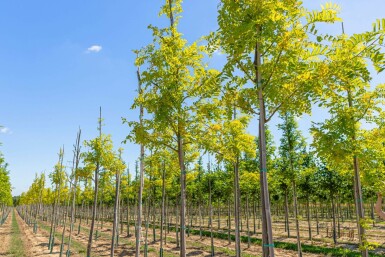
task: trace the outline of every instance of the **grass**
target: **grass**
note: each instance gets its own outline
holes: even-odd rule
[[[80,254],[84,253],[85,254],[87,249],[86,246],[81,243],[77,241],[72,237],[71,246],[71,252],[77,252]],[[61,235],[62,230],[58,231],[56,231],[55,236],[55,242],[60,244],[61,243],[61,239],[62,233]],[[50,229],[50,227],[44,224],[39,222],[40,228],[44,230],[49,233]],[[65,235],[64,239],[64,243],[67,244],[68,242],[69,237]],[[65,244],[63,251],[63,256],[65,256],[66,250],[67,248]]]
[[[12,235],[11,239],[11,243],[9,252],[11,255],[9,256],[17,257],[21,257],[26,256],[25,254],[23,245],[20,244],[21,240],[21,233],[18,224],[16,220],[15,211],[12,212],[12,216],[11,235]]]
[[[318,254],[322,254],[326,256],[353,257],[360,257],[361,253],[360,252],[342,248],[334,248],[322,246],[302,244],[302,251],[305,252]],[[276,248],[288,250],[297,251],[297,244],[293,243],[285,242],[274,242]],[[226,240],[228,239],[228,234],[219,232],[213,232],[213,237],[216,238]],[[221,248],[214,250],[217,252],[225,252],[230,255],[234,255],[235,253],[233,250],[227,249],[221,247]],[[258,238],[252,237],[250,239],[251,243],[255,244],[260,245],[262,244],[262,240]],[[199,230],[189,228],[191,235],[199,235]],[[202,235],[206,237],[210,237],[210,231],[202,230]],[[99,232],[99,236],[103,238],[108,238],[111,236],[104,233]],[[379,257],[384,255],[377,254],[370,252],[368,256],[375,257]],[[246,236],[241,236],[241,241],[247,244],[248,237]],[[210,246],[205,246],[199,245],[205,250],[210,251]],[[242,256],[246,257],[250,257],[255,255],[250,255],[246,253],[242,253]],[[164,254],[168,256],[173,256],[173,253],[167,253],[165,250]],[[82,226],[82,229],[89,233],[89,229]],[[235,236],[231,233],[231,240],[234,241],[235,240]],[[123,239],[123,243],[125,240],[129,245],[133,245],[133,243]],[[170,226],[170,231],[175,231],[175,227]],[[149,247],[148,252],[156,250]],[[157,225],[155,227],[159,229],[161,227]],[[173,241],[168,238],[168,242]],[[153,225],[149,224],[150,229]]]
[[[222,247],[214,246],[214,250],[215,254],[222,253],[224,253],[229,256],[235,256],[236,254],[235,250],[227,248],[228,247]],[[192,245],[193,246],[199,248],[208,252],[211,252],[211,247],[212,246],[197,242],[193,242]],[[241,256],[244,257],[257,257],[256,255],[252,255],[247,253],[241,252]]]
[[[322,254],[326,256],[347,257],[360,257],[361,253],[357,251],[346,249],[339,247],[332,248],[328,247],[313,245],[302,244],[302,251],[305,252],[318,254]],[[297,243],[281,242],[275,241],[273,247],[288,250],[297,251]],[[229,234],[215,231],[212,236],[215,238],[226,240],[228,239],[228,235]],[[261,245],[263,240],[254,237],[250,237],[250,241],[254,244]],[[199,235],[200,231],[196,229],[188,229],[191,235]],[[384,255],[378,254],[372,252],[368,252],[370,257],[380,257]],[[210,237],[210,231],[202,230],[202,235],[206,237]],[[245,236],[241,236],[241,242],[247,243],[249,237]],[[235,241],[235,234],[230,235],[232,241]],[[175,227],[170,227],[170,231],[175,231]],[[156,228],[159,228],[161,226],[155,225]],[[149,227],[152,227],[151,223]]]

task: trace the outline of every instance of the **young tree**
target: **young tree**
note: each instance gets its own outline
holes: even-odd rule
[[[79,129],[74,147],[74,151],[73,168],[70,176],[73,183],[71,186],[72,190],[72,200],[70,214],[70,230],[67,249],[66,256],[67,257],[71,256],[71,250],[70,252],[71,247],[73,228],[75,220],[76,197],[78,182],[79,175],[78,173],[80,158],[80,152],[81,148],[80,144],[81,130]]]
[[[293,115],[287,112],[281,115],[282,124],[277,125],[282,132],[281,144],[279,148],[280,159],[284,168],[284,172],[287,178],[291,181],[293,192],[294,210],[294,214],[296,225],[297,240],[297,244],[298,256],[302,257],[302,252],[300,234],[298,206],[298,202],[297,185],[299,177],[301,170],[301,165],[303,161],[303,153],[306,149],[305,141],[303,137],[298,129],[298,126]]]
[[[241,211],[240,178],[240,159],[245,153],[252,158],[254,157],[256,152],[254,140],[255,138],[246,132],[250,117],[239,112],[234,106],[239,97],[234,89],[228,85],[225,89],[221,96],[221,100],[212,104],[211,112],[215,113],[215,117],[212,121],[206,120],[207,125],[206,133],[201,137],[200,142],[202,148],[210,152],[214,153],[218,161],[224,161],[233,167],[233,184],[234,206],[235,232],[235,251],[237,257],[241,256],[241,243],[240,228],[241,224],[240,215]]]
[[[50,249],[50,253],[52,253],[54,244],[55,238],[57,219],[59,215],[58,210],[62,199],[61,198],[66,185],[66,179],[65,166],[63,166],[64,150],[64,149],[60,148],[59,155],[59,159],[57,164],[55,165],[54,170],[49,176],[51,179],[52,184],[55,185],[54,196],[54,202],[52,210],[51,220],[51,224],[49,240],[48,247]]]
[[[113,257],[114,255],[115,244],[117,243],[117,239],[119,236],[117,232],[118,228],[118,215],[120,211],[119,209],[120,193],[121,175],[123,171],[124,171],[126,167],[124,163],[121,159],[121,156],[123,149],[119,148],[119,156],[112,156],[114,157],[111,161],[110,159],[110,164],[109,169],[115,173],[115,197],[114,206],[113,225],[112,238],[111,245],[111,249],[110,256]]]
[[[12,197],[11,190],[12,192],[11,186],[8,168],[8,164],[5,161],[3,156],[1,152],[0,153],[0,205],[3,206],[7,206],[5,205],[11,206],[13,201],[12,202]]]
[[[100,202],[99,187],[105,185],[109,179],[111,172],[111,166],[114,162],[115,158],[115,154],[113,150],[113,144],[110,135],[106,135],[102,133],[101,125],[102,126],[101,110],[100,108],[99,125],[98,129],[99,131],[99,136],[94,139],[84,142],[84,144],[89,150],[83,153],[82,152],[83,161],[85,165],[83,171],[87,174],[83,174],[88,178],[92,178],[92,171],[94,171],[93,179],[94,181],[94,191],[93,200],[92,215],[91,224],[87,247],[87,257],[91,256],[93,236],[97,212],[98,198]],[[102,175],[99,171],[103,171]],[[100,184],[99,186],[99,182],[103,182]]]
[[[344,34],[333,39],[324,64],[330,77],[322,81],[324,85],[320,92],[320,100],[319,105],[328,109],[331,117],[323,122],[313,126],[314,142],[313,144],[320,156],[326,158],[328,164],[333,163],[335,167],[339,163],[342,169],[352,169],[354,176],[354,196],[356,209],[357,225],[360,242],[360,247],[363,257],[368,257],[367,241],[363,224],[364,220],[364,205],[362,194],[359,159],[366,156],[362,150],[361,123],[373,123],[375,117],[381,110],[381,94],[378,92],[383,91],[383,85],[370,89],[371,76],[369,68],[370,62],[378,73],[385,69],[385,56],[381,46],[385,33],[385,29],[379,25],[375,25],[373,31],[349,36]]]
[[[228,55],[228,61],[223,71],[224,78],[232,79],[240,75],[240,82],[252,84],[245,88],[239,106],[250,114],[257,115],[259,119],[260,178],[261,197],[262,207],[263,256],[274,256],[274,246],[272,233],[269,192],[267,183],[266,144],[265,125],[274,115],[278,111],[289,111],[296,115],[306,112],[310,112],[311,102],[311,97],[320,84],[314,82],[319,61],[318,56],[324,54],[325,48],[311,39],[310,34],[316,34],[315,26],[317,22],[333,22],[337,20],[337,6],[329,4],[320,11],[309,12],[302,5],[301,1],[295,0],[291,1],[269,0],[247,1],[221,0],[219,7],[218,21],[219,27],[218,32],[213,38],[213,42],[219,44],[221,50]]]
[[[87,245],[87,254],[86,252],[87,257],[91,257],[92,245],[93,235],[95,223],[97,208],[98,197],[99,183],[99,171],[100,169],[102,156],[105,145],[103,144],[106,139],[102,137],[102,126],[101,109],[100,107],[99,119],[98,123],[99,123],[98,129],[99,133],[99,137],[95,138],[94,140],[86,141],[84,143],[86,147],[90,148],[90,152],[85,152],[83,157],[85,165],[89,167],[84,170],[94,170],[94,177],[93,175],[94,183],[94,193],[93,200],[92,217],[90,230],[89,237]],[[90,174],[87,176],[92,177]]]
[[[185,229],[186,225],[185,219],[186,209],[186,162],[185,157],[186,147],[194,142],[201,133],[201,127],[197,119],[197,111],[199,106],[204,104],[206,100],[218,94],[217,79],[218,71],[206,69],[203,59],[206,54],[204,47],[195,42],[189,46],[177,29],[178,22],[182,11],[181,0],[167,0],[160,13],[167,16],[171,22],[169,27],[161,29],[150,25],[154,38],[153,43],[139,51],[136,65],[140,66],[144,65],[147,69],[141,73],[140,82],[143,88],[136,99],[133,108],[142,105],[149,117],[140,122],[126,122],[134,129],[127,139],[143,144],[151,144],[155,146],[164,146],[174,151],[178,156],[180,172],[180,236],[181,240],[180,255],[184,257],[186,253]]]

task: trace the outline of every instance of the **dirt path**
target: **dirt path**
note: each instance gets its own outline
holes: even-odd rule
[[[16,219],[21,232],[22,238],[22,242],[27,256],[44,256],[49,254],[48,245],[47,243],[49,239],[40,233],[34,234],[32,230],[21,218],[17,212],[16,214]],[[57,249],[54,248],[58,247],[54,247],[53,253],[55,253]]]
[[[3,225],[1,226],[0,227],[0,237],[1,241],[0,246],[0,256],[9,256],[9,249],[11,238],[11,227],[12,217],[12,213],[10,213],[7,218],[7,219]]]
[[[60,250],[59,239],[54,240],[56,241],[51,254],[48,248],[48,243],[49,237],[49,233],[39,228],[36,234],[33,233],[33,228],[28,226],[21,218],[16,211],[16,219],[20,229],[21,233],[22,243],[23,243],[26,255],[31,257],[48,256],[59,256]],[[71,256],[76,257],[82,256],[72,252]],[[65,253],[62,254],[65,256]]]

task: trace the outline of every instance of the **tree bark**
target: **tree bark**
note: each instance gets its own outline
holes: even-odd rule
[[[165,165],[163,161],[162,174],[162,200],[161,213],[160,236],[160,257],[163,257],[163,229],[165,213]]]
[[[262,75],[260,71],[261,61],[261,56],[260,43],[256,42],[254,63],[256,76],[256,80],[258,88],[259,110],[259,142],[260,176],[261,201],[262,207],[262,241],[263,257],[274,257],[274,247],[272,231],[271,216],[269,193],[268,187],[267,174],[267,163],[266,156],[267,158],[266,147],[265,126],[266,118],[263,89],[262,86]],[[257,26],[257,33],[260,33],[261,29],[260,26]]]
[[[144,144],[142,143],[140,147],[140,171],[139,180],[140,180],[138,196],[137,219],[135,233],[136,238],[135,257],[139,257],[140,255],[140,247],[142,224],[142,200],[143,196],[144,178],[144,154],[145,150],[144,148]],[[143,117],[144,111],[142,103],[140,106],[140,113],[139,117],[140,121],[140,125],[142,125],[143,121]],[[139,89],[139,92],[142,93],[140,71],[138,67],[137,73]]]
[[[116,176],[115,193],[114,212],[113,221],[112,236],[111,245],[111,249],[110,256],[113,257],[114,255],[115,246],[117,234],[118,224],[119,203],[120,181],[120,172],[118,171],[116,171]]]
[[[288,191],[286,187],[285,192],[285,226],[287,233],[287,237],[290,238],[290,231],[289,220],[289,216],[288,199]]]
[[[97,160],[96,167],[94,173],[94,183],[95,183],[93,204],[92,211],[92,217],[90,230],[87,247],[87,257],[91,257],[92,245],[93,234],[95,225],[95,221],[97,212],[98,192],[99,186],[99,177],[100,159],[100,155]],[[102,131],[101,130],[101,109],[100,107],[99,127],[99,137],[101,142],[102,137],[101,136]]]
[[[385,220],[385,213],[382,209],[382,197],[381,193],[377,193],[377,201],[375,205],[375,210],[377,215],[383,220]]]

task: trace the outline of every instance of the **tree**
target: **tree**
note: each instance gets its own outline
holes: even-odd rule
[[[92,178],[92,171],[94,171],[93,179],[94,181],[94,191],[93,200],[92,215],[91,224],[87,247],[87,257],[91,256],[93,236],[95,226],[95,222],[97,211],[99,188],[99,180],[102,182],[106,180],[106,177],[104,180],[100,180],[100,171],[103,171],[104,175],[107,176],[111,173],[111,167],[114,162],[115,158],[115,154],[113,150],[113,144],[110,135],[106,135],[102,133],[102,125],[101,110],[100,108],[99,125],[98,129],[99,131],[99,136],[94,139],[88,141],[84,141],[84,145],[88,148],[87,151],[82,153],[82,157],[85,166],[83,170],[87,172],[83,175],[88,178]]]
[[[333,238],[334,244],[337,244],[336,217],[336,212],[335,199],[340,189],[342,182],[342,178],[341,174],[336,171],[329,170],[325,164],[321,161],[316,172],[315,172],[313,180],[314,180],[314,186],[321,189],[326,190],[325,194],[329,197],[331,202],[333,215]]]
[[[126,167],[124,163],[121,159],[121,156],[123,149],[119,148],[119,156],[114,156],[113,160],[109,161],[111,162],[109,169],[115,173],[115,199],[114,206],[113,225],[112,238],[111,245],[111,249],[110,256],[113,257],[114,255],[115,244],[117,243],[117,239],[119,236],[117,232],[118,228],[118,215],[120,211],[119,208],[120,193],[121,175],[123,171],[124,171]]]
[[[237,257],[241,256],[241,249],[240,245],[241,241],[240,232],[240,228],[241,224],[240,219],[241,200],[240,189],[240,160],[242,154],[246,154],[252,158],[254,158],[256,151],[254,141],[255,137],[245,132],[249,123],[250,117],[239,112],[234,106],[239,97],[231,86],[228,84],[221,96],[221,100],[212,104],[216,107],[211,108],[212,112],[215,113],[214,118],[211,122],[207,119],[204,123],[208,124],[205,134],[201,136],[200,143],[205,150],[214,153],[219,162],[224,161],[233,167],[233,184],[234,206],[235,232],[235,251]]]
[[[212,37],[213,44],[219,44],[221,50],[228,55],[228,61],[223,71],[224,77],[232,80],[237,77],[241,77],[240,82],[252,84],[243,90],[243,97],[238,105],[248,113],[259,116],[259,134],[261,198],[262,206],[263,256],[274,256],[274,248],[271,223],[269,191],[267,181],[266,146],[265,124],[280,110],[284,112],[288,110],[294,114],[299,114],[310,111],[312,95],[319,87],[315,80],[320,60],[318,56],[324,54],[325,48],[316,42],[312,41],[310,34],[316,34],[315,26],[317,22],[333,22],[338,20],[337,15],[338,7],[332,4],[328,4],[320,11],[309,12],[302,6],[300,1],[261,0],[257,1],[241,0],[243,1],[222,0],[219,6],[218,22],[219,26],[217,34]]]
[[[81,132],[80,128],[77,134],[76,141],[76,142],[74,146],[74,153],[73,166],[71,174],[71,179],[73,182],[72,186],[71,184],[72,192],[72,199],[70,215],[71,215],[70,222],[70,230],[66,255],[66,257],[69,257],[71,253],[70,249],[71,245],[72,239],[73,226],[75,218],[76,198],[77,185],[79,176],[79,171],[78,173],[80,158],[80,149],[81,151],[80,142]]]
[[[0,204],[3,210],[3,206],[12,206],[13,201],[11,191],[12,191],[11,186],[8,168],[8,164],[5,161],[3,156],[1,152],[0,153]]]
[[[287,112],[281,115],[282,122],[284,123],[277,125],[282,132],[281,144],[279,148],[280,158],[282,165],[283,171],[286,175],[286,178],[290,180],[292,185],[293,192],[294,210],[294,215],[296,224],[298,256],[302,257],[302,252],[300,236],[299,219],[298,208],[297,185],[299,177],[301,170],[301,165],[304,160],[303,152],[306,150],[305,140],[298,129],[298,126],[293,115]]]
[[[328,109],[331,117],[323,122],[313,126],[314,145],[320,156],[326,158],[328,164],[333,163],[334,167],[340,164],[340,168],[352,170],[354,175],[354,196],[356,209],[357,225],[360,242],[360,247],[363,257],[367,257],[368,253],[364,225],[364,208],[362,194],[359,159],[365,155],[362,149],[363,141],[361,123],[373,123],[375,116],[381,112],[381,91],[383,91],[383,85],[379,85],[372,90],[370,88],[371,77],[369,66],[370,62],[378,73],[385,69],[385,57],[381,45],[384,37],[385,31],[380,22],[374,25],[373,31],[349,36],[343,34],[333,39],[324,64],[329,76],[323,80],[323,86],[319,93],[319,105]],[[350,163],[343,167],[345,163]]]
[[[140,82],[143,87],[133,106],[134,108],[142,105],[149,117],[139,122],[127,122],[133,129],[127,139],[143,144],[151,144],[155,146],[164,146],[174,151],[178,156],[180,172],[180,223],[181,229],[180,233],[181,243],[180,253],[182,257],[186,256],[185,231],[186,225],[185,221],[186,201],[186,163],[185,159],[186,147],[194,142],[201,133],[200,123],[196,121],[198,108],[214,95],[218,94],[217,79],[218,72],[214,70],[208,70],[203,63],[203,59],[206,54],[204,47],[195,42],[189,46],[177,29],[178,22],[182,11],[181,0],[168,0],[159,13],[168,17],[170,21],[170,27],[160,29],[154,26],[150,26],[154,39],[152,44],[139,51],[136,61],[137,66],[145,66],[146,70],[141,73]]]
[[[60,148],[59,154],[59,158],[58,162],[55,166],[53,172],[49,174],[49,176],[53,185],[55,185],[54,196],[54,202],[52,210],[51,221],[50,233],[48,247],[50,249],[50,253],[52,253],[55,239],[56,226],[57,222],[58,215],[59,215],[57,210],[59,206],[62,201],[61,197],[63,198],[62,194],[65,195],[65,191],[64,194],[63,194],[66,184],[66,177],[65,168],[63,165],[64,152],[64,148]]]

